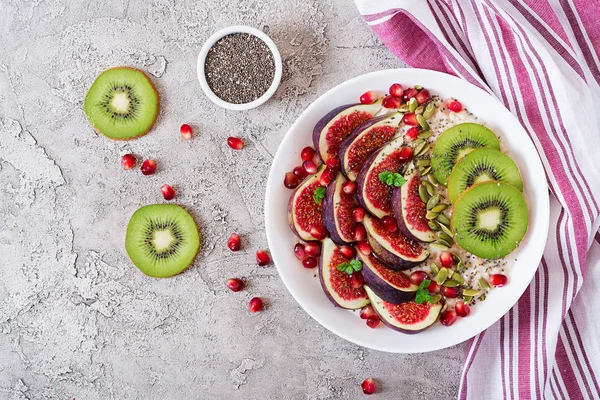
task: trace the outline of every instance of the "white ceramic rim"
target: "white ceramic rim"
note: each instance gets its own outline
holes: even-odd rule
[[[272,258],[284,284],[301,307],[318,322],[333,333],[353,343],[376,350],[397,353],[416,353],[432,351],[450,347],[467,340],[478,334],[496,322],[513,307],[529,285],[540,263],[549,229],[549,194],[543,166],[533,143],[514,115],[497,99],[481,89],[457,77],[436,71],[416,69],[394,69],[374,72],[356,77],[340,84],[321,96],[305,109],[291,127],[281,143],[274,158],[267,183],[265,201],[265,227]],[[471,111],[500,136],[507,146],[511,155],[520,167],[526,189],[524,193],[530,210],[530,222],[529,229],[520,247],[511,254],[518,258],[518,273],[513,266],[507,287],[490,291],[485,302],[473,307],[469,318],[461,319],[451,327],[445,327],[438,324],[416,335],[406,335],[387,328],[369,329],[358,316],[349,311],[334,307],[328,300],[317,282],[311,280],[316,270],[305,270],[294,257],[292,247],[297,240],[287,225],[287,199],[291,193],[282,186],[284,172],[299,163],[299,152],[305,145],[312,145],[312,126],[331,109],[342,104],[351,103],[368,89],[386,90],[392,82],[420,84],[429,88],[433,93],[448,97],[456,96]]]
[[[224,108],[232,110],[248,110],[259,106],[269,100],[278,88],[282,75],[282,61],[280,53],[277,47],[271,38],[263,32],[255,28],[241,25],[237,25],[224,28],[211,35],[204,44],[198,56],[197,65],[197,69],[198,79],[204,92],[212,102]],[[211,90],[206,79],[204,67],[206,58],[209,50],[218,40],[228,35],[236,33],[245,33],[253,35],[259,38],[265,42],[272,53],[275,64],[275,73],[273,81],[268,90],[259,98],[249,103],[237,104],[230,103],[220,98]]]

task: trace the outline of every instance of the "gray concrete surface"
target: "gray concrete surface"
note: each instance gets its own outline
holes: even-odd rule
[[[427,355],[393,355],[365,349],[339,339],[310,318],[296,303],[281,282],[274,267],[256,268],[253,251],[266,247],[263,219],[264,190],[269,164],[288,127],[308,104],[332,86],[362,73],[401,65],[378,41],[359,16],[350,0],[247,1],[101,0],[94,2],[0,0],[0,399],[352,399],[361,397],[360,384],[368,376],[377,377],[380,394],[371,398],[455,398],[466,344]],[[195,59],[204,40],[218,28],[240,23],[265,29],[278,45],[284,60],[285,75],[275,98],[257,110],[239,113],[218,109],[202,94],[196,78]],[[156,280],[145,277],[129,262],[123,247],[126,221],[138,206],[162,200],[158,188],[164,183],[171,183],[179,192],[178,202],[193,210],[206,241],[192,269],[172,279]],[[155,128],[146,136],[131,142],[114,142],[93,133],[81,111],[85,92],[97,74],[107,67],[124,64],[149,71],[161,95],[162,109]],[[159,170],[154,176],[144,177],[137,171],[122,171],[118,161],[126,151],[158,160]],[[231,230],[242,233],[244,250],[234,255],[224,245]],[[268,299],[265,312],[249,316],[246,301],[256,294]],[[234,275],[248,280],[248,290],[235,294],[225,288],[224,281]],[[196,137],[187,143],[179,139],[178,126],[185,121],[196,126]],[[248,146],[235,154],[225,145],[228,135],[243,136]]]

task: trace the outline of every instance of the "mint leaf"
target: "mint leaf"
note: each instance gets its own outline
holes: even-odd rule
[[[357,260],[351,260],[351,261],[340,264],[336,267],[339,271],[345,272],[350,275],[354,272],[357,272],[363,269],[361,268],[363,267],[361,262]]]
[[[378,177],[380,181],[388,185],[392,186],[399,187],[405,184],[406,182],[405,178],[400,174],[398,173],[388,171],[384,171],[380,173],[379,173]]]
[[[393,173],[389,171],[382,171],[384,172],[379,173],[378,177],[380,181],[384,183],[389,184],[391,183],[393,178],[392,177]]]
[[[326,190],[325,187],[319,186],[320,187],[316,188],[314,193],[313,196],[314,201],[318,204],[322,204],[321,203],[324,198],[326,194]]]
[[[415,299],[415,303],[420,304],[425,303],[423,302],[428,302],[432,297],[429,293],[428,289],[427,289],[431,282],[432,281],[425,279],[419,286],[417,290]]]

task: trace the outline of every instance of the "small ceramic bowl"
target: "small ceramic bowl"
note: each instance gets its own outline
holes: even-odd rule
[[[222,107],[233,110],[246,110],[254,108],[266,102],[274,93],[278,87],[282,76],[282,63],[281,56],[275,44],[269,36],[257,29],[246,26],[231,26],[220,30],[211,35],[204,44],[199,54],[197,64],[197,73],[200,84],[203,90],[212,102]],[[217,41],[226,36],[234,33],[245,33],[253,35],[264,41],[272,53],[275,65],[275,72],[273,81],[267,91],[260,97],[250,103],[236,104],[227,102],[216,95],[209,86],[205,74],[205,61],[209,50]]]

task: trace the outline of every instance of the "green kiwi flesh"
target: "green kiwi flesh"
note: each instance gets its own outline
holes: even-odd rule
[[[138,70],[126,67],[117,67],[102,72],[96,79],[88,91],[84,103],[84,111],[89,121],[96,131],[112,139],[119,140],[128,140],[145,134],[151,129],[157,117],[159,105],[158,95],[152,83],[144,73]]]
[[[159,278],[173,276],[183,271],[192,263],[199,249],[200,239],[196,223],[190,214],[180,206],[168,204],[155,204],[142,207],[135,212],[128,223],[125,244],[128,255],[134,264],[146,275]]]
[[[459,196],[466,190],[475,184],[490,181],[498,181],[510,184],[520,191],[523,191],[523,182],[518,168],[514,161],[507,155],[495,149],[482,148],[473,151],[457,162],[452,171],[447,184],[450,201],[454,203]]]
[[[488,259],[496,259],[504,257],[513,251],[518,245],[527,231],[528,225],[528,209],[524,198],[521,192],[509,184],[493,181],[474,185],[460,196],[454,206],[452,218],[452,227],[455,239],[459,246],[474,255]]]
[[[492,131],[482,125],[474,123],[462,123],[450,128],[443,132],[437,140],[433,149],[431,160],[432,171],[438,182],[445,186],[455,164],[462,158],[475,149],[485,147],[500,150],[499,140]]]

